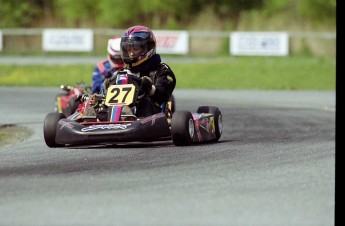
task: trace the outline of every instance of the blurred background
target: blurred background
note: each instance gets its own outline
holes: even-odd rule
[[[185,0],[181,1],[173,0],[141,0],[44,0],[0,0],[0,31],[2,35],[2,48],[0,56],[17,55],[86,55],[99,56],[105,54],[107,41],[111,36],[120,35],[130,26],[141,24],[156,30],[184,30],[190,33],[190,47],[188,55],[193,56],[229,56],[229,33],[235,31],[283,31],[289,33],[289,55],[336,56],[336,0],[195,0]],[[94,49],[90,52],[77,53],[75,52],[42,52],[42,32],[43,28],[91,28],[94,33]]]

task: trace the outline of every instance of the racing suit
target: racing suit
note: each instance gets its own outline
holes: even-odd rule
[[[91,94],[98,93],[100,93],[101,90],[103,85],[104,79],[109,78],[115,70],[116,69],[113,69],[110,63],[107,58],[106,58],[97,63],[97,64],[92,74],[92,85]]]
[[[144,117],[158,113],[162,111],[160,106],[164,103],[167,103],[175,88],[176,84],[176,78],[173,72],[170,67],[166,64],[161,62],[160,54],[155,54],[145,62],[135,67],[126,67],[121,70],[129,69],[132,73],[137,74],[142,78],[142,77],[146,76],[150,78],[155,88],[153,95],[142,98],[136,106],[135,115],[138,117]],[[113,84],[113,80],[111,82],[110,80],[109,84]],[[141,95],[141,93],[138,94]]]

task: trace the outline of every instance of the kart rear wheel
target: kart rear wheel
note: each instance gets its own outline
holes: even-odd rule
[[[221,112],[218,107],[212,106],[201,106],[197,109],[197,113],[210,113],[214,115],[214,119],[215,131],[216,138],[212,141],[217,141],[220,139],[222,132],[223,129],[222,116]]]
[[[46,143],[48,147],[61,147],[66,146],[63,144],[59,144],[55,142],[56,131],[57,125],[59,120],[65,118],[65,115],[61,113],[59,113],[53,112],[55,113],[50,113],[45,117],[43,130],[44,134],[44,138]]]
[[[173,114],[171,124],[171,132],[173,143],[177,146],[187,146],[192,144],[195,132],[195,127],[193,117],[191,113],[192,112],[184,111],[177,111]]]

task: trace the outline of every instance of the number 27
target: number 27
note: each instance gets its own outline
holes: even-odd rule
[[[125,102],[128,95],[132,89],[132,87],[126,87],[118,88],[120,87],[116,87],[112,89],[111,92],[113,94],[109,101],[109,103],[123,103]],[[122,97],[122,101],[121,99]]]

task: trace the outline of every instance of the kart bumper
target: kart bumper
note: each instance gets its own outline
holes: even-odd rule
[[[68,119],[63,119],[59,120],[56,132],[55,141],[59,144],[85,144],[108,143],[142,141],[154,141],[164,137],[168,137],[171,136],[170,128],[165,113],[160,113],[132,122],[118,124],[116,123],[99,123],[84,125]]]

